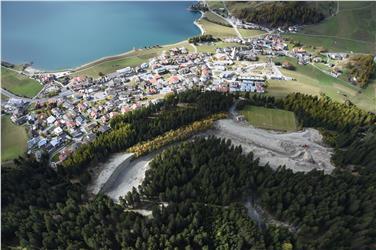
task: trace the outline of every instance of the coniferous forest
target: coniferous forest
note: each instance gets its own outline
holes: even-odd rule
[[[272,108],[280,108],[293,111],[302,125],[305,127],[313,127],[321,130],[327,144],[335,148],[335,153],[332,160],[337,167],[356,166],[362,166],[372,169],[376,169],[376,115],[372,113],[361,110],[351,103],[339,103],[332,100],[328,97],[324,95],[320,97],[297,93],[289,95],[283,99],[277,99],[270,97],[259,95],[252,95],[254,96],[245,95],[245,99],[240,104],[240,106],[247,104]]]
[[[55,171],[48,166],[47,159],[37,162],[32,159],[17,159],[16,166],[2,169],[2,241],[4,249],[14,246],[20,246],[30,249],[374,249],[376,240],[376,158],[375,115],[365,112],[350,104],[339,104],[324,96],[314,97],[301,94],[294,94],[278,100],[264,96],[247,96],[239,102],[239,106],[246,104],[291,110],[295,113],[302,126],[321,129],[325,142],[336,148],[332,159],[338,169],[330,175],[325,175],[321,172],[295,173],[282,166],[276,171],[267,166],[262,166],[252,153],[245,155],[240,147],[233,146],[231,142],[212,137],[206,138],[198,137],[165,150],[154,159],[139,190],[135,189],[122,198],[120,206],[101,194],[89,201],[83,183],[72,181],[72,176],[87,171],[88,164],[104,159],[111,153],[119,151],[220,111],[226,111],[233,103],[232,96],[209,92],[190,91],[171,97],[158,104],[118,117],[111,122],[112,130],[73,155],[69,163]],[[263,210],[265,227],[249,217],[250,211],[243,205],[250,200]],[[152,205],[152,216],[146,217],[132,211],[146,202]]]
[[[241,19],[250,22],[271,27],[276,27],[280,26],[285,27],[298,24],[298,25],[318,23],[324,19],[324,14],[318,9],[310,5],[306,2],[300,2],[296,1],[292,2],[275,1],[253,2],[242,3],[229,1],[225,3],[228,4],[232,14]]]
[[[93,143],[86,144],[81,147],[65,161],[59,171],[69,175],[79,175],[89,166],[105,159],[112,153],[123,151],[139,142],[145,141],[149,140],[166,132],[180,127],[209,116],[215,113],[228,110],[232,103],[232,97],[216,92],[187,91],[177,95],[168,96],[160,103],[153,105],[118,116],[111,120],[111,131],[100,135]]]

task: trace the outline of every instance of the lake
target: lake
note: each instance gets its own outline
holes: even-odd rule
[[[102,57],[122,53],[135,48],[159,44],[169,44],[184,40],[192,36],[200,34],[200,30],[192,23],[199,18],[200,13],[188,11],[188,7],[194,2],[2,2],[1,18],[2,24],[2,60],[14,63],[20,63],[33,62],[33,67],[48,70],[72,68]]]

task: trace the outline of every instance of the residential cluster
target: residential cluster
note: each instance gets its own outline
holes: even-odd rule
[[[215,53],[191,53],[185,48],[174,48],[164,52],[160,55],[136,67],[126,67],[96,79],[79,76],[67,78],[68,73],[44,74],[39,72],[33,76],[45,85],[42,93],[55,92],[59,94],[49,98],[32,99],[31,101],[11,98],[7,103],[3,104],[3,112],[10,114],[13,122],[20,125],[25,124],[29,131],[28,154],[34,154],[38,158],[46,151],[54,162],[62,161],[84,143],[92,142],[100,133],[104,133],[110,129],[109,120],[117,115],[126,113],[158,101],[167,93],[177,93],[194,88],[206,90],[226,92],[251,92],[264,93],[267,80],[293,80],[281,73],[280,68],[273,63],[270,58],[274,56],[286,56],[295,57],[304,63],[315,59],[308,52],[300,48],[289,51],[286,42],[277,34],[269,34],[257,38],[242,40],[234,37],[225,41],[239,43],[239,46],[234,46],[216,49]],[[262,56],[263,60],[258,59]]]
[[[179,92],[196,87],[209,90],[228,91],[243,91],[264,92],[265,77],[253,75],[251,69],[242,69],[237,64],[242,60],[254,60],[252,52],[243,49],[229,48],[218,50],[216,54],[202,53],[189,53],[186,48],[173,48],[137,67],[127,67],[96,79],[85,77],[72,77],[68,82],[59,80],[53,73],[43,74],[39,72],[32,77],[45,85],[44,92],[53,87],[55,92],[69,93],[65,95],[57,95],[53,97],[28,100],[11,98],[7,103],[3,104],[3,112],[10,114],[13,122],[20,125],[27,125],[30,139],[27,144],[29,154],[34,154],[38,159],[44,151],[51,156],[52,161],[62,161],[82,144],[93,141],[100,133],[104,133],[110,129],[109,120],[117,115],[126,113],[159,100],[167,93]],[[65,79],[65,75],[60,77]]]

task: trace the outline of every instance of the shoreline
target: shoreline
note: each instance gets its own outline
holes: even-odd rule
[[[104,62],[122,58],[132,53],[141,50],[145,50],[142,48],[138,49],[134,49],[118,54],[102,57],[93,61],[86,63],[74,68],[67,69],[61,71],[70,71],[77,72],[91,67],[97,64],[103,63]],[[198,19],[193,22],[194,25],[198,27],[201,33],[202,36],[205,32],[204,28],[198,23],[204,16],[204,12],[200,11],[201,15]],[[160,46],[161,48],[169,46],[178,45],[182,43],[187,42],[188,42],[189,37],[187,39],[173,43],[166,44],[160,45],[153,45],[156,46]],[[60,72],[58,71],[52,71],[55,72]],[[152,46],[151,46],[149,47],[154,47]]]
[[[121,59],[128,56],[132,53],[139,51],[146,50],[143,48],[139,48],[141,49],[134,49],[123,52],[119,54],[111,55],[102,57],[86,63],[76,67],[72,68],[68,68],[56,70],[47,70],[36,68],[31,66],[26,68],[28,68],[37,71],[39,72],[37,73],[51,73],[51,74],[63,72],[68,72],[73,73],[81,71],[102,63],[118,59]],[[188,39],[177,42],[173,43],[160,45],[158,45],[160,48],[177,45],[176,46],[185,42],[188,42]],[[154,46],[150,46],[151,49]]]
[[[195,20],[194,23],[200,30],[201,31],[201,35],[204,35],[205,31],[204,28],[197,22],[200,21],[204,16],[204,12],[202,11],[200,11],[201,15],[199,19]]]
[[[98,63],[101,63],[106,61],[120,58],[128,55],[132,53],[133,52],[137,51],[137,49],[133,49],[119,54],[111,55],[102,57],[81,65],[74,68],[67,69],[70,71],[74,71],[75,72],[85,69],[94,65]]]
[[[145,50],[144,48],[140,48],[138,49],[134,49],[130,50],[117,54],[102,57],[94,60],[72,68],[68,68],[53,70],[46,70],[30,66],[29,68],[39,72],[40,73],[57,73],[66,71],[70,73],[70,74],[73,73],[81,71],[101,63],[118,59],[123,59],[121,58],[126,57],[132,53],[137,52],[135,51]],[[155,45],[149,46],[149,48],[153,48],[154,46],[158,46],[161,48],[165,47],[170,46],[178,45],[188,41],[189,38],[188,38],[181,41],[179,41],[175,43],[171,43],[160,45]],[[204,12],[200,11],[201,15],[197,20],[193,21],[193,24],[198,27],[201,33],[202,36],[205,32],[203,28],[199,23],[198,25],[198,21],[202,19],[204,15]]]
[[[122,58],[132,53],[141,50],[145,50],[141,48],[139,49],[134,49],[118,54],[115,55],[102,57],[93,61],[86,63],[74,68],[63,70],[61,71],[69,71],[76,72],[89,68],[93,66],[104,62]],[[204,12],[200,11],[201,15],[198,19],[193,22],[194,25],[198,27],[201,33],[202,36],[205,32],[203,28],[198,22],[200,20],[204,17]],[[188,41],[189,37],[187,39],[173,43],[166,44],[160,45],[153,45],[156,46],[160,46],[161,48],[176,45],[178,45]],[[54,71],[50,73],[56,72],[60,72],[58,71]],[[149,46],[152,47],[154,46]]]
[[[145,50],[149,50],[147,49],[141,48],[139,49],[133,49],[119,54],[108,56],[102,57],[93,61],[86,63],[75,68],[64,70],[66,71],[70,71],[71,73],[75,73],[89,68],[105,62],[124,58],[129,57],[133,57],[129,55],[135,52]],[[178,42],[169,44],[159,45],[153,45],[155,46],[159,46],[157,47],[162,48],[170,46],[178,46],[178,45],[189,41],[187,40],[183,40]],[[149,46],[152,48],[154,46]],[[49,73],[53,73],[55,72],[51,72]],[[54,71],[57,72],[59,71]]]

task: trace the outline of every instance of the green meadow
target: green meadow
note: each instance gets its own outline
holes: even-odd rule
[[[18,126],[11,122],[10,117],[6,115],[1,116],[1,162],[10,161],[25,153],[26,149],[27,141],[27,136],[26,129],[22,126]]]
[[[76,69],[72,75],[73,76],[86,76],[96,78],[98,78],[100,72],[104,74],[115,72],[116,70],[130,66],[130,67],[134,67],[140,65],[145,62],[148,62],[149,59],[157,56],[163,52],[171,48],[178,47],[183,47],[187,48],[187,50],[193,52],[193,47],[186,41],[184,41],[179,43],[170,45],[166,45],[159,47],[138,50],[132,51],[123,55],[115,56],[98,60],[87,65],[82,66]]]
[[[259,128],[286,131],[295,131],[298,129],[297,124],[294,113],[289,111],[277,109],[273,109],[261,107],[251,106],[247,106],[240,111],[245,117],[248,122],[252,125]]]
[[[294,92],[300,92],[314,95],[318,95],[322,92],[337,101],[343,102],[347,99],[349,100],[361,108],[365,110],[376,112],[376,80],[372,79],[366,88],[362,89],[351,84],[341,79],[338,79],[326,74],[317,68],[311,65],[298,65],[295,58],[281,57],[274,60],[276,62],[288,61],[295,66],[295,70],[291,70],[281,69],[281,72],[286,76],[294,78],[296,80],[288,81],[269,80],[267,90],[269,95],[281,97]]]
[[[11,92],[16,95],[21,96],[25,96],[31,98],[35,96],[42,88],[42,85],[35,80],[31,79],[28,77],[18,73],[17,72],[4,67],[1,67],[1,87]]]
[[[329,17],[317,24],[312,25],[308,25],[303,28],[302,33],[292,34],[287,34],[285,36],[310,46],[323,47],[331,51],[345,51],[357,53],[375,53],[376,48],[375,44],[376,24],[376,2],[368,2],[358,1],[348,2],[338,1],[335,3],[339,4],[339,10],[338,14]]]

